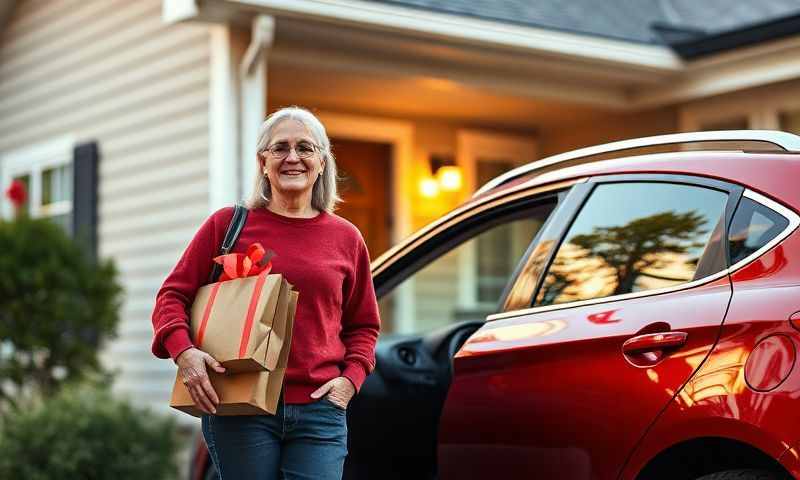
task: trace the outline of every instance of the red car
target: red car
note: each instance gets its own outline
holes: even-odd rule
[[[376,368],[348,409],[350,440],[346,479],[659,479],[790,479],[800,474],[800,371],[794,369],[800,337],[800,232],[800,138],[784,132],[736,131],[675,134],[613,143],[574,151],[519,167],[486,183],[470,201],[416,233],[373,262],[373,273],[385,323],[404,333],[380,338]],[[198,441],[192,478],[214,478],[202,441]],[[714,149],[663,151],[665,146],[691,144]],[[746,150],[724,148],[727,141],[748,142]],[[488,179],[497,169],[484,165],[478,176]],[[641,154],[635,150],[653,147],[663,152]]]

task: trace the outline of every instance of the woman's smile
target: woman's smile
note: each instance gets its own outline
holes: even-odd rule
[[[281,173],[283,175],[294,176],[298,176],[303,174],[307,172],[307,170],[303,169],[291,169],[287,170],[282,170]]]
[[[304,190],[313,186],[314,180],[309,174],[309,169],[296,166],[292,166],[279,170],[278,188],[282,190]]]

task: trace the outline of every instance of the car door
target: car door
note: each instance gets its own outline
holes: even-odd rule
[[[348,480],[375,479],[435,479],[438,422],[451,377],[451,359],[466,338],[484,323],[488,314],[497,312],[508,280],[526,256],[530,247],[575,181],[545,187],[525,186],[477,200],[455,211],[422,230],[373,263],[373,277],[381,308],[382,331],[376,350],[376,367],[348,408],[349,451],[343,477]]]
[[[712,180],[672,175],[631,175],[594,178],[570,193],[586,199],[576,212],[559,211],[560,222],[541,238],[505,301],[505,312],[496,315],[469,338],[454,358],[454,375],[442,415],[439,434],[439,467],[441,480],[468,478],[505,478],[615,479],[627,456],[655,418],[703,361],[717,338],[732,293],[727,275],[726,230],[742,189]]]

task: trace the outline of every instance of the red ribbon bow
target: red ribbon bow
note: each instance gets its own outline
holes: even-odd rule
[[[234,253],[217,256],[213,260],[217,263],[223,265],[223,271],[218,280],[220,282],[237,278],[244,278],[250,276],[255,276],[265,271],[269,272],[272,267],[270,259],[275,254],[271,251],[267,252],[259,242],[255,242],[248,247],[245,254],[238,253]]]

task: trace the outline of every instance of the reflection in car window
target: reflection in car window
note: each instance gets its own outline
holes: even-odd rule
[[[397,286],[381,299],[379,304],[381,309],[382,329],[383,333],[420,333],[455,322],[471,320],[484,320],[487,315],[497,312],[499,300],[506,285],[531,242],[547,218],[554,211],[557,201],[555,195],[550,195],[533,204],[506,211],[503,217],[490,216],[481,220],[473,235],[431,261]],[[431,249],[430,245],[418,248]]]
[[[748,197],[742,197],[732,220],[729,238],[730,263],[735,264],[755,252],[768,243],[788,226],[789,220],[767,207],[758,203]]]
[[[577,217],[559,248],[537,296],[536,305],[550,305],[672,286],[693,280],[695,272],[713,231],[722,218],[728,194],[706,188],[677,184],[633,182],[598,185]]]

